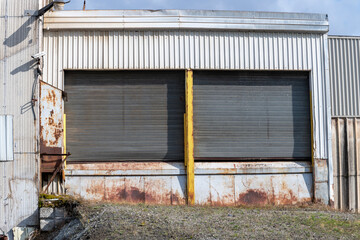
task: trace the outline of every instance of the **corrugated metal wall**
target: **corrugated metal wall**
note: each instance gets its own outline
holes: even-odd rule
[[[0,42],[3,44],[0,48],[0,114],[8,114],[13,116],[14,120],[14,161],[0,162],[0,228],[9,233],[14,226],[38,225],[38,214],[37,210],[38,198],[38,176],[37,133],[37,120],[34,120],[34,116],[31,108],[31,101],[35,78],[35,61],[30,57],[39,51],[38,38],[39,40],[39,30],[36,18],[32,17],[24,16],[24,10],[37,10],[39,6],[39,0],[20,0],[16,1],[6,0],[0,0]],[[36,105],[34,109],[36,117],[38,113]]]
[[[360,211],[360,137],[360,118],[334,118],[332,121],[332,129],[333,145],[332,147],[334,163],[334,168],[333,175],[334,173],[335,196],[335,207],[344,210]]]
[[[122,30],[110,31],[92,31],[64,30],[60,31],[44,31],[44,49],[46,53],[44,69],[44,80],[50,84],[63,89],[64,69],[99,69],[103,70],[112,69],[211,69],[262,70],[311,70],[311,85],[314,121],[315,158],[328,159],[328,144],[331,140],[328,135],[330,107],[326,104],[330,99],[325,90],[329,88],[327,72],[327,36],[322,34],[245,32],[225,31],[198,31],[182,30],[160,31],[126,31]]]
[[[330,73],[331,93],[332,115],[333,117],[356,116],[360,116],[360,37],[335,37],[329,37],[329,55]]]
[[[356,211],[360,212],[360,117],[360,43],[360,37],[331,36],[329,39],[329,54],[330,74],[331,94],[332,116],[332,145],[334,173],[335,207],[339,209]]]

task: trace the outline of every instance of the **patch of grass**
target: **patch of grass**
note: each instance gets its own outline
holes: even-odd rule
[[[355,238],[360,238],[360,220],[351,220],[328,214],[323,213],[319,212],[317,213],[312,213],[309,215],[301,216],[303,215],[290,216],[286,215],[281,217],[282,222],[289,222],[295,227],[299,227],[300,225],[308,227],[310,231],[319,234],[325,234],[336,237],[342,237],[344,234],[353,236]]]
[[[231,207],[187,206],[161,206],[141,204],[88,203],[83,201],[78,208],[82,223],[86,226],[91,226],[86,234],[86,238],[93,239],[216,239],[360,239],[360,215],[344,212],[335,211],[324,207],[317,209],[316,205],[301,209],[296,206],[286,207],[269,206],[265,207]]]
[[[78,205],[79,203],[79,201],[74,198],[74,197],[66,195],[58,195],[44,194],[40,194],[38,204],[39,208],[44,207],[70,207],[72,208]]]

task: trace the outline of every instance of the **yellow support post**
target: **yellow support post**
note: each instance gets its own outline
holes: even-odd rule
[[[186,113],[184,113],[184,164],[186,168],[187,165],[187,130],[186,117]]]
[[[63,154],[66,154],[66,114],[63,114]],[[65,170],[62,171],[62,177],[64,181],[65,179]],[[66,169],[66,160],[64,162],[64,169]],[[66,156],[64,157],[66,158]]]
[[[193,127],[193,70],[186,70],[185,75],[185,95],[186,103],[185,112],[186,110],[185,117],[185,123],[184,121],[185,133],[185,161],[187,176],[187,199],[188,205],[195,205],[194,180],[194,150]]]
[[[315,149],[314,142],[314,134],[313,129],[314,131],[313,122],[313,110],[312,97],[312,93],[311,91],[309,92],[310,98],[310,120],[311,136],[311,155],[312,165],[314,168],[314,147]]]

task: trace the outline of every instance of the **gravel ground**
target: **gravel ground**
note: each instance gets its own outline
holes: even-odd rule
[[[158,239],[360,239],[360,215],[356,214],[340,212],[317,206],[297,207],[267,207],[263,208],[225,207],[207,207],[167,206],[132,205],[114,204],[83,204],[78,207],[79,218],[64,226],[60,231],[39,235],[37,239]]]

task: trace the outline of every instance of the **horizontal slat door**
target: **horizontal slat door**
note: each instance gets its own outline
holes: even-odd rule
[[[218,160],[225,159],[286,159],[305,158],[310,159],[311,153],[311,139],[309,87],[308,72],[270,72],[238,71],[194,71],[194,137],[195,147],[194,154],[197,159],[201,158]]]
[[[184,102],[184,72],[166,71],[112,71],[104,72],[71,71],[66,73],[65,90],[69,99],[65,104],[65,112],[67,116],[67,148],[71,155],[68,161],[120,161],[147,160],[162,161],[183,160],[183,124]]]

